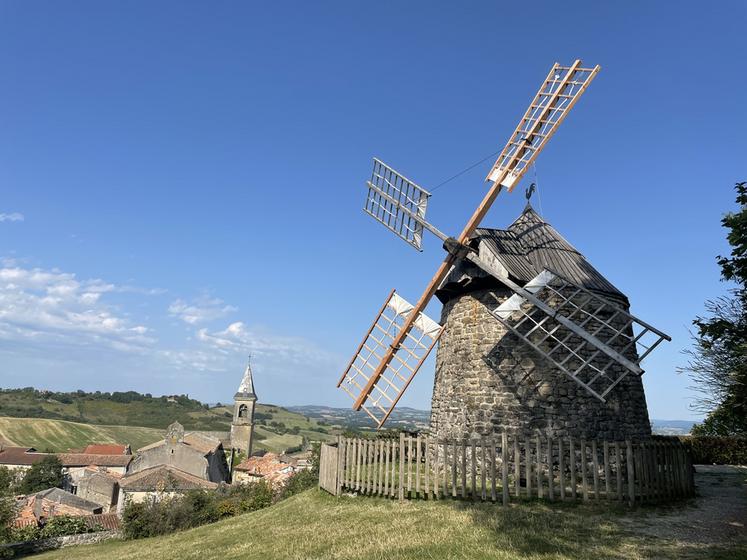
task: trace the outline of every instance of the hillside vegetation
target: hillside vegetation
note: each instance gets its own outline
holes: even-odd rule
[[[425,558],[594,560],[602,558],[640,559],[719,558],[723,560],[741,558],[737,549],[724,549],[710,545],[690,545],[668,537],[648,536],[632,528],[640,521],[651,523],[664,512],[630,514],[627,510],[613,512],[591,505],[567,506],[526,503],[504,508],[489,504],[458,503],[447,501],[398,502],[364,497],[345,497],[338,499],[314,489],[262,510],[169,536],[132,541],[110,541],[102,544],[70,548],[38,556],[44,560],[68,559],[97,560],[101,558],[179,560],[298,558],[369,560],[390,558],[419,560]]]
[[[81,391],[66,393],[43,391],[27,388],[0,390],[0,443],[34,447],[40,450],[60,451],[82,447],[90,443],[120,442],[130,444],[134,450],[162,438],[166,427],[174,421],[178,421],[188,430],[229,432],[233,412],[232,406],[208,406],[186,396],[158,397],[131,392],[121,393],[88,393]],[[305,441],[327,441],[335,437],[329,427],[318,421],[274,405],[257,404],[255,414],[255,450],[278,452],[299,448]]]
[[[40,451],[60,452],[75,448],[82,448],[91,443],[129,443],[134,450],[157,440],[163,438],[163,430],[153,428],[124,426],[107,426],[93,425],[57,420],[41,419],[0,417],[0,442],[10,445],[33,447]]]

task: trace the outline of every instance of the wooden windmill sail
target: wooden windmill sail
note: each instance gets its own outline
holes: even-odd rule
[[[447,255],[416,304],[411,304],[392,290],[337,384],[354,399],[353,409],[362,409],[381,427],[444,331],[442,326],[424,314],[425,308],[456,262],[465,258],[513,291],[513,296],[490,311],[493,317],[592,395],[601,400],[629,373],[641,375],[640,361],[667,336],[650,325],[639,320],[614,303],[576,284],[557,271],[545,269],[523,286],[513,282],[504,269],[483,259],[466,244],[502,190],[513,190],[534,160],[599,71],[599,66],[584,69],[579,59],[570,66],[554,65],[487,176],[491,187],[457,238],[450,238],[425,220],[430,193],[376,158],[371,179],[367,183],[366,212],[416,249],[421,250],[424,229],[443,239]],[[632,360],[617,349],[620,339],[633,348],[645,345],[640,357]]]

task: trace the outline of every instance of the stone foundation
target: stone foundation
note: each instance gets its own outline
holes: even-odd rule
[[[442,323],[445,327],[437,352],[435,381],[432,401],[431,432],[440,439],[462,439],[499,434],[503,431],[532,435],[538,432],[551,437],[571,436],[581,438],[614,441],[647,439],[652,435],[641,378],[630,373],[608,394],[606,403],[601,402],[565,374],[558,370],[491,316],[489,311],[509,296],[509,292],[497,290],[479,290],[457,296],[443,304]],[[635,359],[635,353],[628,351],[626,357]]]

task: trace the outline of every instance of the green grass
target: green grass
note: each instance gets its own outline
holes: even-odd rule
[[[505,508],[495,505],[439,501],[399,502],[373,498],[353,497],[335,498],[318,490],[310,490],[267,509],[173,535],[135,541],[114,541],[51,552],[38,557],[45,560],[62,559],[97,560],[101,558],[179,560],[298,558],[368,560],[432,558],[586,560],[605,558],[638,559],[712,558],[739,559],[739,551],[705,547],[689,548],[681,543],[637,535],[629,530],[623,519],[631,514],[624,510],[613,512],[589,505],[567,506],[524,503]]]
[[[23,418],[14,418],[0,417],[0,440],[7,444],[33,447],[41,451],[65,451],[71,448],[81,448],[91,443],[107,443],[111,442],[128,443],[132,446],[133,450],[163,438],[163,430],[151,428],[126,426],[104,426],[78,423],[58,420]]]

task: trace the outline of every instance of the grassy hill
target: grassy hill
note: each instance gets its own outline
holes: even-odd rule
[[[84,424],[58,420],[42,419],[0,417],[0,441],[10,445],[29,446],[41,451],[65,451],[72,448],[81,448],[90,443],[107,443],[111,442],[128,443],[132,446],[133,450],[153,442],[163,437],[163,430],[153,428],[125,426],[107,426]]]
[[[85,393],[54,393],[24,389],[20,390],[0,390],[0,440],[9,444],[30,446],[42,450],[60,451],[84,446],[89,443],[117,442],[130,444],[134,450],[161,438],[167,426],[177,419],[188,430],[229,431],[233,412],[232,406],[209,407],[186,397],[154,397],[132,393],[97,394]],[[309,441],[327,441],[334,438],[332,430],[315,420],[274,405],[256,404],[255,450],[280,452],[300,446],[305,438]]]
[[[594,505],[567,506],[526,503],[504,508],[488,504],[456,503],[448,501],[399,502],[360,497],[337,499],[320,491],[310,490],[263,510],[169,536],[133,541],[115,541],[66,549],[37,556],[41,560],[98,560],[103,557],[130,560],[154,558],[161,560],[202,560],[296,558],[369,560],[389,558],[419,560],[425,558],[585,560],[615,558],[630,560],[644,559],[715,558],[734,560],[743,557],[737,548],[725,550],[714,544],[690,544],[669,536],[648,535],[635,527],[640,521],[651,524],[667,512],[658,510],[633,514],[623,509],[611,512]]]
[[[66,393],[36,390],[32,388],[0,390],[0,416],[28,418],[45,418],[103,425],[141,426],[163,429],[177,419],[187,430],[226,430],[231,420],[231,413],[222,409],[210,408],[206,405],[185,395],[165,396],[155,397],[148,394],[143,395],[132,391],[108,393],[88,393],[80,391]]]

